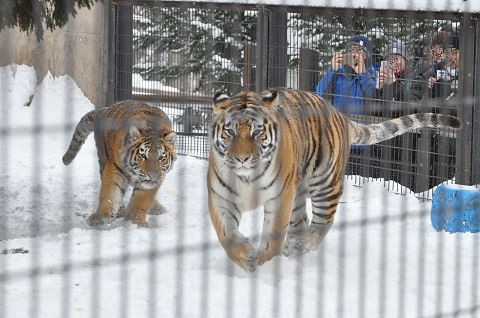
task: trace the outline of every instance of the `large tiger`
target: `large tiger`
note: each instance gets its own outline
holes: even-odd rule
[[[256,267],[282,252],[286,256],[308,252],[316,248],[331,228],[338,202],[342,193],[345,169],[351,145],[369,145],[395,137],[413,129],[425,127],[458,129],[462,126],[460,120],[453,116],[434,114],[414,114],[376,124],[365,125],[349,120],[324,99],[312,93],[296,90],[280,89],[261,92],[243,92],[233,97],[217,93],[214,98],[213,117],[209,132],[211,147],[208,170],[208,202],[211,219],[219,240],[228,255],[234,262],[247,271],[254,271]],[[239,230],[242,213],[263,205],[264,217],[262,235],[258,252],[247,239]],[[307,196],[311,198],[313,215],[310,222],[307,217],[306,206]]]
[[[109,222],[120,210],[124,195],[129,185],[133,186],[132,196],[124,213],[127,219],[141,226],[146,226],[146,213],[157,214],[163,213],[164,207],[154,198],[166,174],[171,168],[176,156],[174,146],[176,135],[172,130],[171,122],[165,113],[160,109],[143,103],[132,101],[121,101],[109,107],[92,111],[83,116],[77,126],[68,149],[63,158],[63,162],[66,166],[73,161],[89,134],[94,130],[94,134],[99,160],[101,183],[100,196],[97,211],[89,216],[88,223],[93,226]]]

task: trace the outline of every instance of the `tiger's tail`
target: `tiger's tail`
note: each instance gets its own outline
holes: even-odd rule
[[[71,140],[69,147],[67,151],[63,156],[62,160],[65,165],[69,165],[75,158],[88,136],[93,132],[94,128],[94,122],[93,122],[96,111],[94,110],[89,112],[82,117],[77,125]]]
[[[462,125],[461,121],[456,117],[448,115],[429,113],[419,113],[405,116],[394,119],[388,120],[382,123],[365,125],[352,121],[349,122],[350,139],[352,145],[369,145],[381,142],[403,134],[414,129],[423,128],[444,128],[459,129]]]

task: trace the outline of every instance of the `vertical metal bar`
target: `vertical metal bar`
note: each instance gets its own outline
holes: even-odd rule
[[[107,78],[106,89],[106,93],[107,95],[105,101],[107,105],[96,105],[96,107],[101,107],[113,104],[115,100],[115,70],[115,32],[116,10],[115,11],[116,6],[113,5],[112,0],[107,0],[105,3],[105,23],[107,24],[106,29],[105,35],[107,46],[105,53],[104,63],[107,67],[106,74]]]
[[[71,235],[66,235],[62,243],[62,285],[62,302],[61,307],[62,313],[62,317],[68,317],[72,301],[72,293],[71,288],[72,284],[71,265],[72,261],[71,244]],[[67,233],[71,227],[72,221],[72,212],[73,208],[70,201],[72,190],[71,170],[64,167],[66,174],[64,178],[64,198],[65,202],[63,214],[63,232]],[[73,78],[77,78],[76,74],[78,59],[72,59],[63,66],[65,73],[70,75]],[[62,91],[63,105],[72,105],[73,93],[69,90]],[[75,37],[66,37],[65,42],[66,47],[75,47]],[[72,112],[66,111],[64,116],[66,122],[72,122]],[[65,31],[69,33],[72,32],[75,24],[69,23],[65,27]],[[65,134],[69,135],[71,131],[64,131]],[[99,65],[99,69],[103,70],[102,65]],[[68,146],[65,143],[65,150]]]
[[[9,133],[12,128],[12,122],[10,112],[13,96],[10,94],[3,94],[4,88],[8,87],[9,76],[4,72],[0,72],[0,88],[2,92],[0,95],[0,111],[3,115],[4,119],[0,128],[0,176],[5,184],[10,184],[11,177],[9,173],[10,167],[10,142]],[[0,257],[0,317],[6,317],[7,307],[7,301],[8,291],[7,286],[9,283],[9,275],[7,269],[8,262],[7,257]],[[8,193],[8,189],[3,189],[4,185],[0,185],[0,211],[9,211],[10,207],[10,200],[9,196],[4,194]],[[0,225],[0,241],[9,239],[9,217],[4,217]],[[13,45],[14,42],[10,36],[4,45],[8,46]],[[8,12],[1,12],[3,19],[9,18]]]
[[[472,67],[475,61],[475,25],[470,14],[465,14],[462,19],[460,39],[460,56],[459,79],[459,90],[458,95],[463,104],[458,110],[458,117],[462,120],[463,126],[457,133],[456,152],[456,183],[463,184],[471,184],[472,180],[472,157],[473,131],[473,106],[471,99],[474,95],[474,79],[475,71]]]
[[[480,184],[480,111],[480,83],[479,85],[480,77],[480,26],[479,17],[472,18],[472,30],[475,30],[473,38],[474,38],[473,44],[475,53],[473,64],[469,66],[469,69],[474,71],[472,82],[474,87],[473,96],[473,125],[472,130],[474,134],[472,141],[472,184]]]
[[[202,278],[201,276],[201,291],[199,291],[201,294],[201,300],[200,302],[202,310],[201,315],[203,317],[208,317],[212,315],[209,312],[209,306],[210,286],[212,286],[210,283],[210,277],[208,269],[206,272],[205,270]],[[206,225],[210,222],[210,217],[206,216],[203,221],[203,228],[205,229],[202,234],[203,247],[201,263],[204,268],[208,268],[208,264],[210,255],[209,232],[210,227]],[[204,201],[202,206],[208,206],[206,190],[204,190],[205,195],[203,197]],[[212,43],[206,43],[209,51],[212,51],[214,44]],[[208,156],[208,150],[206,150],[204,155]],[[206,136],[205,138],[207,141],[208,139]]]
[[[183,287],[184,281],[184,266],[185,254],[184,250],[185,238],[185,224],[186,220],[184,212],[182,213],[176,213],[176,221],[178,225],[176,233],[176,252],[177,250],[175,278],[176,282],[175,291],[175,311],[174,316],[179,318],[184,317],[185,313],[184,306],[185,306],[184,302],[185,298]],[[194,11],[203,9],[189,8],[186,4],[182,3],[179,7],[182,13],[186,12],[185,16],[192,20]],[[182,30],[182,36],[185,38],[189,38],[189,34],[188,25],[194,21],[188,20],[190,21],[184,21],[181,26]],[[182,173],[178,181],[178,185],[177,189],[178,193],[182,193],[186,181],[185,177]],[[181,200],[176,201],[176,211],[185,211],[185,203]],[[211,45],[211,43],[206,43],[206,45]]]
[[[254,88],[254,84],[253,86],[254,80],[254,75],[252,66],[255,55],[255,48],[252,44],[248,43],[244,45],[244,50],[243,73],[243,89],[247,91],[253,90]]]
[[[480,311],[480,292],[479,279],[480,273],[479,268],[480,268],[479,264],[480,256],[480,238],[478,235],[474,237],[472,244],[473,245],[472,266],[472,270],[470,274],[473,280],[472,285],[471,293],[472,303],[473,304],[471,313],[474,318],[477,311]]]
[[[302,47],[300,50],[300,56],[298,80],[298,85],[299,89],[304,90],[311,91],[315,89],[315,87],[319,80],[318,71],[319,53],[316,51],[308,48]]]
[[[31,146],[35,155],[32,158],[32,175],[35,176],[35,180],[32,185],[31,198],[32,207],[33,211],[41,211],[41,203],[40,201],[42,194],[41,182],[42,178],[42,127],[39,122],[42,115],[41,107],[36,107],[32,109],[35,118],[37,119],[34,124],[34,134]],[[38,317],[40,310],[40,302],[39,298],[40,292],[40,283],[41,277],[40,273],[41,255],[41,248],[40,240],[32,239],[32,251],[30,259],[31,269],[30,275],[31,289],[30,317]],[[34,237],[38,235],[41,226],[40,213],[34,213],[32,221],[30,225],[30,237]],[[39,100],[40,104],[44,104],[44,100]]]
[[[473,131],[474,133],[472,147],[472,184],[480,184],[480,138],[479,134],[480,130],[480,89],[479,85],[480,77],[480,26],[479,17],[476,16],[473,23],[475,24],[475,40],[474,44],[475,48],[475,59],[472,68],[475,72],[474,79],[474,97],[473,95],[474,110]],[[480,251],[480,238],[477,234],[473,240],[472,270],[470,274],[472,278],[472,286],[471,293],[473,308],[471,313],[471,317],[475,317],[480,309],[480,288],[479,279],[480,273],[479,269]]]
[[[418,154],[417,161],[418,163],[416,181],[416,191],[419,192],[426,191],[430,189],[429,182],[430,169],[431,151],[431,144],[432,131],[422,130],[418,139]]]
[[[266,65],[268,28],[268,15],[264,6],[258,6],[258,10],[256,30],[256,38],[255,61],[256,66],[255,79],[255,91],[263,91],[266,87],[266,73],[267,69]]]
[[[117,27],[116,38],[117,42],[116,51],[116,89],[115,100],[117,101],[131,98],[132,86],[132,70],[133,48],[133,7],[131,3],[125,3],[127,4],[117,5],[116,19],[117,23]]]
[[[287,14],[286,9],[282,7],[279,11],[270,11],[268,25],[268,55],[267,78],[267,87],[285,87],[286,83],[287,65]]]
[[[399,178],[400,184],[409,188],[411,188],[411,172],[410,168],[412,163],[411,157],[412,153],[413,139],[413,133],[409,133],[401,137],[401,141],[402,149],[400,149],[401,163],[400,167],[401,171]]]

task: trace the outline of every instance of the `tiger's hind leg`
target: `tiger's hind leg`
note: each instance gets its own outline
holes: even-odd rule
[[[308,218],[306,208],[306,201],[307,197],[305,188],[301,186],[297,191],[295,198],[294,204],[290,221],[288,228],[287,237],[283,247],[283,251],[282,251],[285,256],[288,256],[295,253],[298,248],[296,245],[300,242],[302,242],[301,238],[304,234],[308,227]]]
[[[312,202],[312,212],[313,216],[310,224],[307,229],[300,233],[289,242],[289,248],[284,248],[284,253],[286,256],[295,255],[300,255],[315,250],[325,237],[329,231],[333,223],[335,213],[342,193],[343,185],[343,177],[339,178],[332,178],[337,181],[330,186],[324,186],[320,188],[310,189],[311,200]]]

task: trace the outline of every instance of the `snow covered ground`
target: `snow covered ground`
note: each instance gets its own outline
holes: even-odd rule
[[[431,227],[429,216],[431,203],[419,201],[412,195],[401,196],[387,191],[379,181],[367,183],[361,188],[348,184],[333,227],[318,251],[296,258],[277,257],[251,274],[239,270],[226,256],[219,244],[210,223],[206,200],[206,161],[189,157],[180,157],[159,192],[158,198],[168,209],[167,214],[149,217],[149,229],[140,229],[119,219],[104,229],[92,229],[86,223],[86,217],[95,210],[100,183],[93,137],[89,138],[74,162],[67,168],[60,162],[76,123],[82,115],[93,108],[71,78],[46,76],[37,87],[35,72],[31,67],[11,65],[0,69],[0,317],[118,317],[436,317],[480,317],[479,261],[480,257],[479,235],[438,233]],[[262,220],[262,210],[246,214],[241,229],[257,242]],[[24,106],[35,92],[30,107]]]

